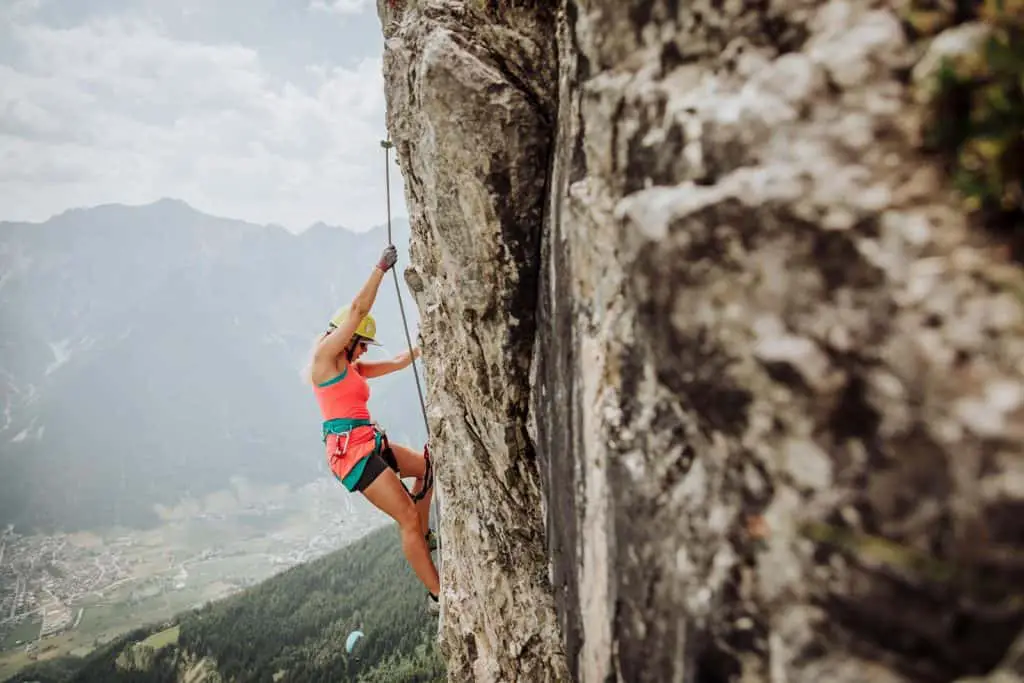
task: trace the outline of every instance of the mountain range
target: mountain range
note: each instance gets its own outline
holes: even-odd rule
[[[259,483],[299,485],[330,474],[324,461],[315,400],[300,375],[312,344],[333,311],[356,294],[388,240],[385,225],[360,234],[319,223],[296,235],[280,227],[209,216],[178,200],[167,199],[143,206],[108,205],[68,211],[42,223],[0,223],[0,521],[39,530],[78,530],[110,525],[143,527],[160,521],[155,508],[227,488],[235,476]],[[395,440],[422,442],[425,435],[411,369],[374,382],[370,408]],[[384,349],[375,352],[380,358],[406,349],[394,284],[384,281],[374,309]],[[392,224],[401,269],[407,261],[408,223],[403,219]],[[413,335],[419,318],[403,283],[402,292]]]

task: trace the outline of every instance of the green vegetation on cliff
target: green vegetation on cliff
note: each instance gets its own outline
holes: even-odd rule
[[[321,559],[288,570],[242,593],[178,616],[173,627],[167,624],[137,630],[81,659],[73,658],[38,663],[8,682],[38,681],[44,683],[172,683],[182,680],[189,671],[196,681],[236,681],[276,683],[329,681],[402,682],[412,683],[444,680],[445,668],[435,646],[436,618],[426,612],[425,592],[404,560],[396,531],[389,526]],[[345,652],[344,640],[354,628],[365,632],[350,656]],[[202,665],[209,667],[206,677],[194,677]]]
[[[979,22],[987,33],[974,49],[945,58],[938,74],[937,94],[927,135],[929,146],[943,153],[954,185],[964,199],[965,208],[990,227],[1007,234],[1011,251],[1018,259],[1024,257],[1024,98],[1024,0],[965,0],[950,4],[947,10],[919,10],[908,15],[909,24],[920,34],[928,35],[959,21]],[[925,0],[915,0],[915,5],[926,5]]]

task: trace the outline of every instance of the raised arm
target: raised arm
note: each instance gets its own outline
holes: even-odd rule
[[[406,368],[420,355],[420,351],[419,347],[414,347],[412,355],[407,351],[400,354],[391,360],[381,361],[358,361],[360,372],[364,377],[369,378],[379,377]]]
[[[349,314],[343,323],[332,331],[323,339],[319,342],[316,352],[314,362],[331,361],[344,351],[360,322],[370,311],[374,303],[378,289],[384,275],[395,263],[397,259],[397,252],[394,245],[389,245],[383,252],[380,260],[363,286],[350,305]]]

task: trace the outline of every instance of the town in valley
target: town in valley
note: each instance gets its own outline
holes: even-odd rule
[[[387,521],[381,513],[356,498],[342,496],[332,482],[319,481],[290,491],[286,486],[247,495],[221,495],[218,503],[192,504],[165,512],[166,521],[154,528],[43,534],[22,533],[14,524],[0,529],[0,681],[34,660],[69,654],[82,656],[100,644],[141,625],[166,619],[178,613],[229,595],[296,564],[308,561],[353,541]]]

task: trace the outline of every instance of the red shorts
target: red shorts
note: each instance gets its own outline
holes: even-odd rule
[[[365,464],[364,460],[379,449],[379,440],[375,428],[371,426],[358,427],[347,434],[328,434],[325,443],[326,456],[331,470],[335,477],[351,490],[359,476]],[[345,480],[352,479],[351,483]]]

